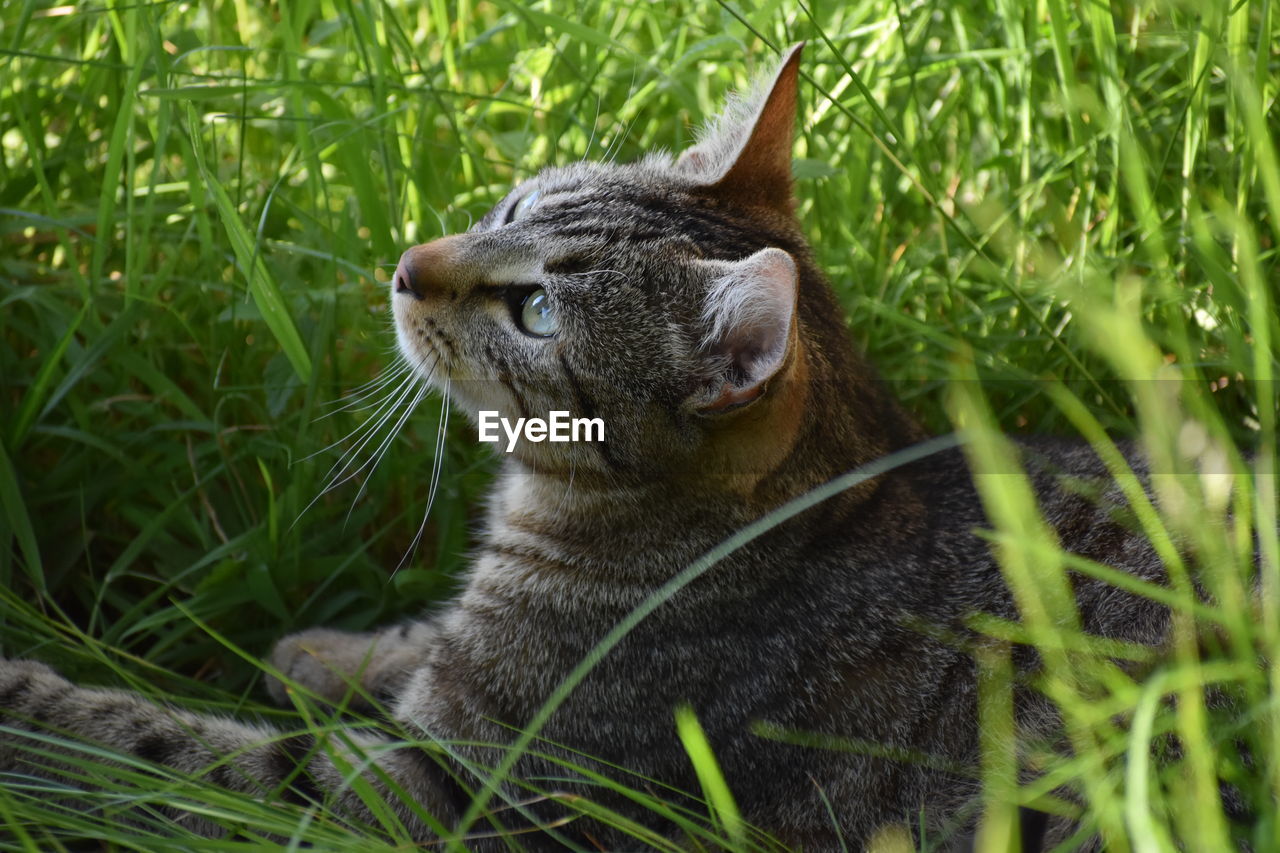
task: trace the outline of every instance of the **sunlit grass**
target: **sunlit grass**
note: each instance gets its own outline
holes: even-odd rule
[[[450,422],[440,488],[420,547],[395,573],[422,521],[440,403],[428,399],[376,467],[326,493],[347,435],[381,409],[329,404],[393,366],[384,282],[404,246],[467,227],[513,184],[545,164],[683,148],[695,125],[787,43],[807,39],[796,172],[804,228],[851,316],[850,331],[913,410],[938,433],[964,428],[980,484],[1024,624],[987,627],[995,636],[1039,646],[1076,755],[1036,754],[1044,780],[1021,784],[1000,748],[1002,660],[984,660],[992,750],[980,770],[987,793],[982,842],[997,850],[1014,830],[1010,802],[1071,811],[1115,850],[1218,849],[1242,831],[1258,850],[1278,847],[1280,562],[1275,494],[1280,193],[1276,111],[1280,11],[1268,0],[1224,4],[906,3],[627,4],[351,3],[6,4],[0,14],[0,586],[0,637],[5,655],[37,655],[83,683],[112,683],[215,710],[267,713],[295,728],[299,718],[262,709],[253,658],[286,631],[321,623],[358,630],[417,611],[452,590],[489,465],[464,424]],[[1082,435],[1098,448],[1171,575],[1169,588],[1146,591],[1175,607],[1175,635],[1137,680],[1112,662],[1136,650],[1097,649],[1058,616],[1068,572],[1108,573],[1058,551],[996,432]],[[200,846],[163,819],[128,828],[113,818],[134,797],[205,805],[266,847],[282,837],[333,848],[352,832],[326,813],[257,803],[193,782],[162,790],[141,772],[120,776],[93,814],[60,808],[41,787],[0,787],[5,846],[47,849],[86,835],[145,850]],[[696,848],[728,835],[742,848],[769,849],[770,840],[736,824],[721,789],[654,798],[641,783],[601,779],[666,814]],[[1107,438],[1141,440],[1155,474],[1149,498]],[[1218,775],[1234,783],[1256,815],[1251,827],[1231,827],[1218,800]],[[1206,687],[1232,697],[1244,713],[1233,718],[1204,701]],[[1174,733],[1184,746],[1177,761],[1147,761]],[[492,796],[484,768],[465,784]],[[633,826],[637,841],[678,849]]]

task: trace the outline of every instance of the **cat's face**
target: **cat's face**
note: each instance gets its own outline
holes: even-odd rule
[[[518,442],[516,456],[538,470],[662,474],[706,458],[718,435],[762,430],[799,361],[796,304],[803,244],[790,211],[790,147],[798,49],[784,63],[771,86],[729,112],[707,139],[679,159],[656,155],[630,165],[587,163],[546,170],[518,187],[467,232],[407,250],[393,278],[393,308],[399,345],[407,360],[471,416],[488,409],[511,421],[561,412],[604,421],[604,443]]]

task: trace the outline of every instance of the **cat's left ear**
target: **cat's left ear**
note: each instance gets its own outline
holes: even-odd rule
[[[730,100],[722,116],[710,125],[697,145],[683,153],[676,162],[676,170],[703,182],[709,192],[751,206],[760,206],[791,214],[793,207],[792,176],[792,152],[800,59],[804,44],[798,42],[785,54],[771,80],[762,82],[749,97]]]
[[[700,349],[709,383],[694,401],[695,409],[704,414],[721,414],[748,404],[761,396],[770,380],[783,368],[795,347],[798,271],[795,262],[787,252],[777,248],[766,248],[738,262],[699,261],[713,270],[714,277],[704,304],[703,319],[705,336]]]

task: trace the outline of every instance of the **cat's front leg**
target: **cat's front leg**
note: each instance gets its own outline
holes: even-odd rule
[[[438,631],[431,622],[415,621],[387,627],[376,632],[358,633],[322,628],[310,629],[287,636],[277,643],[269,658],[269,664],[284,677],[285,682],[271,675],[267,680],[268,691],[277,702],[286,706],[290,704],[288,693],[290,683],[300,684],[320,699],[334,705],[344,703],[353,709],[370,710],[372,701],[389,705],[414,671],[423,665],[429,650],[436,640]]]
[[[76,769],[86,759],[104,765],[101,748],[267,801],[322,803],[346,818],[370,826],[380,821],[355,789],[352,778],[358,775],[381,797],[415,840],[433,838],[453,821],[455,793],[445,771],[425,748],[397,743],[362,729],[286,731],[157,705],[136,694],[116,689],[78,687],[41,663],[0,659],[0,774],[18,774],[55,779],[83,788],[91,777]],[[170,808],[170,816],[193,831],[219,837],[226,829],[198,814]],[[75,759],[82,743],[94,748]]]

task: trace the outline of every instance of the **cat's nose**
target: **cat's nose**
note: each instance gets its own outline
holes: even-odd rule
[[[418,300],[423,298],[422,293],[415,284],[411,267],[406,267],[403,256],[396,269],[393,279],[393,290],[395,294],[406,294]]]
[[[441,238],[426,244],[413,247],[404,252],[398,264],[391,283],[394,294],[408,296],[421,301],[431,295],[437,294],[449,287],[458,288],[460,271],[457,261],[459,234]]]

